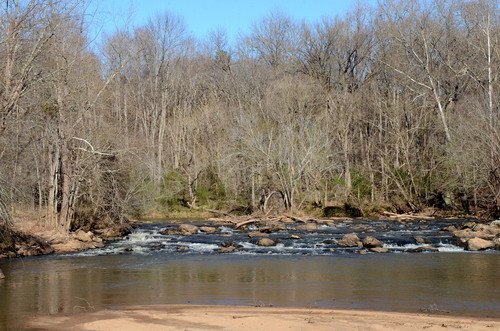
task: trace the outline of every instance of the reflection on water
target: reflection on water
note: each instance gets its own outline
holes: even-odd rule
[[[37,313],[71,312],[89,309],[95,309],[117,305],[171,303],[261,305],[290,306],[311,306],[408,311],[417,311],[423,307],[432,306],[458,314],[497,316],[500,309],[500,290],[498,283],[500,272],[499,253],[481,254],[408,254],[292,257],[288,256],[174,256],[155,254],[147,256],[129,255],[81,257],[76,256],[28,258],[11,261],[0,261],[0,267],[8,278],[0,283],[0,329],[8,328],[21,322],[26,315]]]

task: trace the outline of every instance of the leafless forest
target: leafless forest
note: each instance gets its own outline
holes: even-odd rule
[[[326,207],[347,204],[369,211],[384,207],[407,212],[433,206],[470,214],[485,213],[498,218],[500,207],[500,23],[499,6],[497,0],[382,1],[376,8],[361,4],[342,17],[326,17],[316,22],[300,22],[277,10],[256,21],[244,35],[230,41],[226,30],[213,30],[204,41],[190,36],[182,18],[169,12],[151,18],[145,26],[131,26],[92,39],[94,16],[85,0],[1,0],[0,21],[0,217],[7,223],[13,208],[39,209],[40,220],[67,232],[84,222],[100,219],[119,221],[125,215],[211,209],[235,212],[275,213],[279,210],[317,212]]]

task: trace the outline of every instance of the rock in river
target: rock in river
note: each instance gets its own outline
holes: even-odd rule
[[[414,253],[431,252],[435,252],[439,251],[439,249],[435,247],[431,246],[421,246],[423,247],[411,248],[405,249],[404,252],[410,253]]]
[[[307,224],[299,225],[296,228],[296,230],[303,231],[313,231],[318,229],[318,225],[315,223],[305,223]]]
[[[231,253],[236,251],[238,249],[234,246],[231,246],[227,247],[221,247],[219,251],[221,253]]]
[[[284,223],[278,222],[268,222],[263,226],[262,226],[257,229],[261,232],[267,233],[271,233],[279,231],[283,231],[286,230],[286,226]]]
[[[268,233],[264,233],[259,231],[252,231],[247,234],[249,238],[260,237],[268,237],[269,235]]]
[[[267,238],[262,238],[256,243],[260,246],[275,246],[276,244],[274,240]]]
[[[428,239],[421,237],[414,237],[415,240],[417,244],[431,244],[431,243]]]
[[[203,226],[199,228],[200,231],[208,234],[213,234],[218,232],[219,230],[215,227],[205,226]]]
[[[494,243],[491,241],[486,240],[479,238],[472,238],[467,241],[467,249],[470,251],[475,251],[482,250],[494,247]]]
[[[350,234],[348,234],[344,235],[342,239],[338,240],[338,244],[339,246],[348,247],[359,247],[358,242],[360,243],[361,242],[359,238],[356,234],[352,233]]]
[[[386,253],[388,252],[388,248],[380,247],[371,247],[368,249],[372,252],[379,253]]]
[[[189,224],[181,224],[175,229],[168,228],[161,232],[160,233],[160,234],[165,235],[183,235],[188,236],[197,233],[199,228],[197,226]]]
[[[364,238],[362,242],[363,242],[363,246],[369,248],[378,247],[382,247],[383,245],[383,243],[379,240],[373,237],[369,236],[368,236]]]
[[[198,227],[194,225],[188,224],[181,224],[180,226],[179,224],[178,231],[183,235],[192,235],[198,232]]]

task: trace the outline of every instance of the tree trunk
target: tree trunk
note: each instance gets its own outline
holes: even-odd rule
[[[62,185],[62,194],[61,209],[59,217],[59,230],[63,232],[67,232],[70,230],[72,217],[71,205],[72,195],[72,167],[70,155],[70,151],[67,145],[67,142],[63,142],[61,158]]]
[[[49,224],[55,228],[57,228],[57,220],[58,198],[58,191],[60,163],[60,153],[59,144],[49,145],[49,185],[47,207],[47,213],[46,217]]]

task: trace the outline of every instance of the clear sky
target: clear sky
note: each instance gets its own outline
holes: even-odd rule
[[[121,26],[128,21],[133,27],[145,24],[149,18],[158,13],[169,11],[183,18],[189,31],[196,37],[205,38],[210,31],[217,28],[225,28],[231,38],[236,38],[238,34],[247,32],[252,23],[259,20],[272,10],[278,9],[300,21],[304,19],[310,22],[315,22],[324,16],[333,17],[337,14],[341,16],[356,4],[359,0],[95,0],[99,8],[105,12],[107,17],[104,24],[105,31],[110,32],[117,26]],[[376,0],[369,0],[363,2],[374,3]]]

